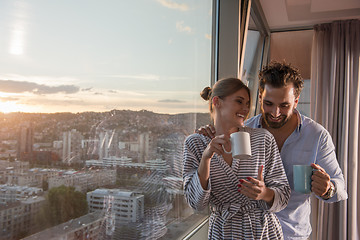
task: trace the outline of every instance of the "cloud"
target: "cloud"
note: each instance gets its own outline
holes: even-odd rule
[[[184,103],[185,101],[178,100],[174,99],[165,99],[161,100],[158,100],[158,102],[167,103]]]
[[[0,92],[16,93],[31,92],[35,94],[51,94],[60,93],[60,92],[68,94],[75,93],[79,91],[79,87],[72,85],[71,85],[49,86],[44,84],[39,84],[31,82],[21,81],[5,80],[1,80],[0,78]]]
[[[4,102],[17,101],[19,100],[19,98],[9,97],[0,97],[0,101]]]
[[[88,88],[84,88],[80,90],[82,91],[90,91],[94,88],[90,87]]]
[[[172,9],[174,9],[182,11],[188,11],[189,9],[188,5],[186,4],[181,4],[168,0],[157,0],[157,2],[159,2],[162,6]]]
[[[30,99],[25,99],[21,101],[21,104],[32,105],[41,105],[46,106],[52,109],[54,109],[53,107],[54,105],[59,106],[64,106],[69,108],[70,111],[71,109],[71,105],[84,106],[89,106],[93,104],[87,101],[85,101],[81,99],[46,99],[46,101],[43,100],[45,99],[39,98],[34,98]]]
[[[184,21],[178,21],[176,24],[176,29],[180,32],[182,32],[191,33],[192,31],[191,27],[187,26],[184,26]]]
[[[110,90],[107,92],[111,93],[115,93],[113,94],[119,93],[115,90]]]
[[[67,84],[73,84],[79,82],[80,80],[76,78],[72,77],[59,77],[38,75],[23,75],[8,73],[10,74],[4,74],[0,75],[0,79],[4,79],[8,80],[10,79],[14,81],[18,81],[33,82],[39,84],[48,84],[49,82]]]

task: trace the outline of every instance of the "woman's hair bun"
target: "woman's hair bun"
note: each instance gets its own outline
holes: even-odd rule
[[[210,99],[212,90],[210,87],[205,87],[200,94],[200,95],[203,99],[207,101],[208,100]]]

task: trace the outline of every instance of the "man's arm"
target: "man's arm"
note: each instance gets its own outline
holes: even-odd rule
[[[312,167],[318,171],[314,171],[312,178],[312,189],[319,199],[325,200],[327,202],[335,202],[348,199],[348,196],[346,190],[344,178],[336,157],[335,148],[330,135],[325,129],[320,136],[318,145],[318,149],[316,159],[316,164],[312,164]]]

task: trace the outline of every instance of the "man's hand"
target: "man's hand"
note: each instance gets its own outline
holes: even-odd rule
[[[213,138],[215,137],[215,133],[216,133],[214,126],[213,126],[210,124],[209,124],[205,126],[201,126],[199,129],[195,130],[195,133],[198,133],[208,137]]]
[[[323,168],[316,164],[312,163],[311,166],[317,171],[313,171],[312,178],[312,192],[321,197],[322,196],[329,190],[331,182],[330,179],[330,177]]]
[[[248,197],[255,200],[263,200],[265,201],[271,206],[273,202],[274,196],[274,191],[266,187],[264,182],[263,175],[263,170],[264,166],[262,165],[259,167],[257,179],[251,177],[247,177],[247,181],[243,179],[239,179],[240,183],[238,186],[239,187],[238,191]]]

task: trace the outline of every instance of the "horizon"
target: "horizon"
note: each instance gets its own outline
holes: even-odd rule
[[[7,112],[1,112],[0,110],[0,114],[6,115],[17,114],[63,114],[61,113],[68,114],[72,114],[91,113],[106,113],[114,111],[122,111],[141,112],[148,112],[158,114],[171,115],[190,114],[210,114],[209,111],[205,112],[188,112],[168,113],[164,113],[152,111],[145,109],[136,110],[126,109],[110,109],[112,110],[100,111],[93,111],[73,112],[23,112],[19,111]]]

